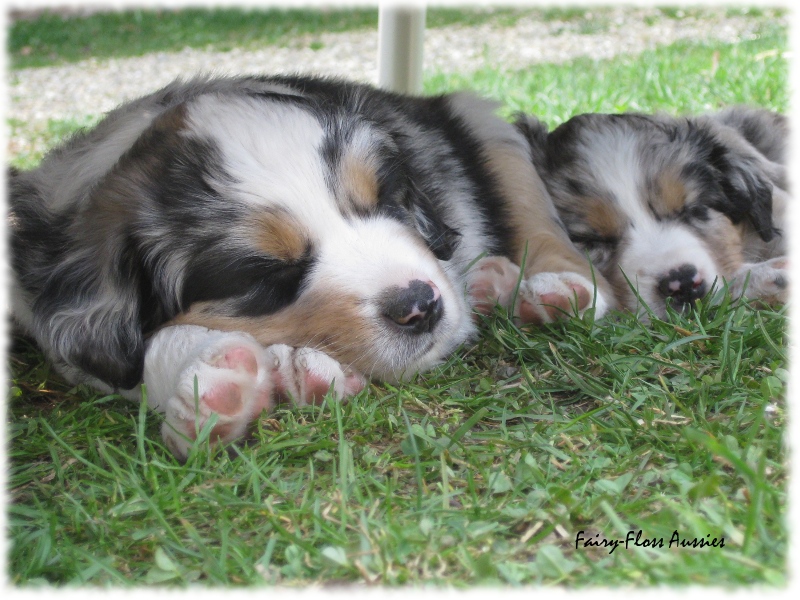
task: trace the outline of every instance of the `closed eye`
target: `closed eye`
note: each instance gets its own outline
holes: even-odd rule
[[[570,237],[574,243],[587,249],[599,246],[613,246],[620,242],[618,238],[610,236],[600,236],[595,234],[577,233],[570,233]]]
[[[260,273],[260,277],[252,282],[248,290],[234,301],[235,310],[239,316],[257,316],[273,313],[291,304],[302,292],[303,284],[311,263],[310,255],[299,260],[288,263],[276,264]]]
[[[290,304],[301,292],[304,281],[313,263],[312,250],[309,246],[303,256],[296,260],[284,261],[262,255],[216,251],[202,253],[194,258],[184,283],[181,306],[185,309],[195,302],[208,301],[226,301],[238,316],[255,316],[273,313]]]
[[[570,237],[579,249],[587,253],[590,261],[600,269],[604,269],[610,266],[614,259],[617,249],[620,240],[616,237],[608,236],[601,236],[594,234],[578,233],[572,234],[571,232]]]
[[[709,210],[707,206],[700,204],[694,203],[685,205],[678,215],[679,219],[685,222],[699,221],[703,222],[709,220]]]
[[[426,244],[439,260],[450,260],[460,240],[460,233],[447,225],[435,211],[433,204],[422,189],[418,187],[412,179],[407,177],[400,171],[392,170],[393,176],[384,180],[388,183],[382,183],[379,196],[378,211],[389,217],[414,228],[422,237]]]

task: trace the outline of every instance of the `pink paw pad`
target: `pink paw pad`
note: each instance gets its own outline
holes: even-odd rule
[[[527,324],[542,325],[545,321],[543,317],[539,314],[531,303],[524,299],[520,301],[518,308],[519,317],[522,322]]]
[[[576,308],[580,311],[586,308],[589,304],[591,300],[591,295],[584,287],[573,284],[567,284],[572,295],[566,296],[556,292],[541,294],[540,301],[548,315],[554,320],[571,316],[574,312]]]
[[[582,286],[574,284],[570,284],[569,286],[574,295],[569,299],[573,302],[577,302],[577,310],[583,310],[589,307],[592,301],[592,294],[590,290]]]
[[[318,374],[308,371],[305,376],[305,402],[309,404],[320,404],[323,400],[325,396],[331,388],[331,380]]]
[[[304,376],[304,382],[301,404],[320,404],[328,393],[332,390],[335,397],[343,396],[345,397],[354,395],[362,390],[366,385],[366,380],[359,374],[352,372],[345,372],[333,377],[308,370]],[[343,376],[343,385],[341,382]]]
[[[584,283],[583,277],[572,273],[552,273],[546,272],[537,274],[526,281],[522,289],[518,312],[521,321],[528,324],[540,325],[572,317],[576,314],[581,315],[588,309],[592,307],[594,298],[594,288],[590,282]],[[607,304],[598,292],[596,303],[597,314],[602,315],[607,309]]]
[[[591,301],[591,296],[587,290],[581,286],[570,284],[569,288],[575,295],[567,296],[557,292],[544,293],[539,296],[539,303],[544,311],[551,321],[567,318],[574,314],[576,307],[578,311],[585,309]],[[520,305],[520,317],[524,323],[542,324],[543,320],[529,301],[523,300]]]
[[[477,262],[469,273],[468,293],[475,311],[480,314],[487,315],[491,313],[496,304],[507,305],[518,283],[520,268],[503,256],[492,256],[481,259]]]
[[[218,413],[228,415],[234,415],[241,411],[243,405],[242,400],[242,392],[240,388],[236,383],[230,382],[225,382],[215,386],[201,396],[200,402],[204,404],[211,410]]]
[[[365,388],[367,383],[363,376],[354,372],[346,373],[345,382],[345,395],[355,395]]]
[[[256,357],[250,349],[243,347],[234,347],[226,351],[219,359],[214,362],[214,366],[235,370],[241,370],[251,375],[255,376],[258,371],[258,366]]]
[[[196,440],[198,432],[202,429],[206,422],[206,419],[201,419],[196,422],[193,420],[182,420],[178,422],[173,422],[172,427],[179,431],[190,440]],[[215,441],[222,440],[228,436],[234,431],[240,428],[237,423],[224,422],[226,423],[219,423],[211,430],[210,435],[211,439]]]

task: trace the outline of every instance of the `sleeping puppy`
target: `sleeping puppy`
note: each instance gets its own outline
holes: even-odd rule
[[[369,379],[404,379],[439,362],[476,332],[471,308],[486,313],[498,301],[524,322],[544,323],[594,307],[597,317],[612,307],[612,290],[572,245],[533,166],[528,145],[518,130],[494,115],[494,105],[466,94],[424,98],[406,97],[336,80],[290,77],[200,78],[175,84],[114,110],[92,130],[79,134],[49,154],[34,171],[10,173],[13,315],[69,380],[139,398],[138,383],[145,381],[149,405],[166,413],[162,434],[171,450],[181,458],[213,413],[212,439],[225,442],[238,438],[261,411],[287,399],[301,405],[320,400],[331,389],[338,399],[358,392]]]
[[[646,316],[645,304],[656,316],[664,317],[667,304],[680,311],[725,282],[735,296],[743,295],[769,303],[782,303],[788,299],[787,244],[783,232],[789,195],[785,165],[789,132],[785,117],[765,110],[736,107],[711,115],[687,118],[633,114],[585,114],[576,116],[549,133],[546,126],[532,117],[520,116],[516,124],[530,142],[535,163],[574,242],[610,282],[621,305]]]

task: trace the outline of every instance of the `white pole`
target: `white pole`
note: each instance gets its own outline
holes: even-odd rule
[[[419,95],[422,91],[423,46],[425,25],[425,8],[424,4],[402,6],[380,4],[379,13],[378,68],[379,86],[394,92]]]

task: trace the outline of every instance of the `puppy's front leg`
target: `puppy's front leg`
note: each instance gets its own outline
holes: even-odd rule
[[[492,288],[501,287],[507,290],[509,281],[521,281],[514,313],[525,323],[544,324],[584,312],[593,307],[596,317],[601,317],[616,304],[613,289],[600,273],[593,270],[587,258],[580,253],[569,238],[550,195],[535,167],[530,145],[519,131],[500,122],[483,118],[475,120],[474,132],[484,140],[486,165],[494,176],[504,207],[505,219],[510,230],[507,259],[491,255],[478,263],[469,285],[479,292],[481,287],[492,297]],[[524,277],[518,279],[519,271],[511,273],[517,265],[524,265]],[[477,310],[487,303],[479,301]],[[468,113],[469,105],[461,109]]]
[[[150,407],[166,414],[161,433],[169,449],[179,458],[185,459],[194,440],[213,413],[219,417],[211,432],[212,442],[226,443],[242,437],[249,425],[265,410],[269,411],[282,402],[293,402],[299,406],[320,402],[331,388],[337,400],[355,394],[367,384],[360,374],[350,371],[329,356],[310,348],[295,348],[281,344],[262,347],[248,334],[237,332],[224,332],[193,325],[179,325],[162,329],[149,341],[145,359],[144,379]]]
[[[550,196],[532,165],[518,161],[517,181],[526,181],[527,197],[519,193],[508,206],[515,233],[511,259],[517,264],[524,265],[525,275],[519,290],[519,302],[515,312],[523,322],[540,325],[575,315],[581,315],[590,308],[595,308],[595,317],[601,317],[616,304],[612,288],[599,271],[593,270],[587,258],[580,253],[571,241],[562,225]],[[514,163],[509,156],[508,163]]]

